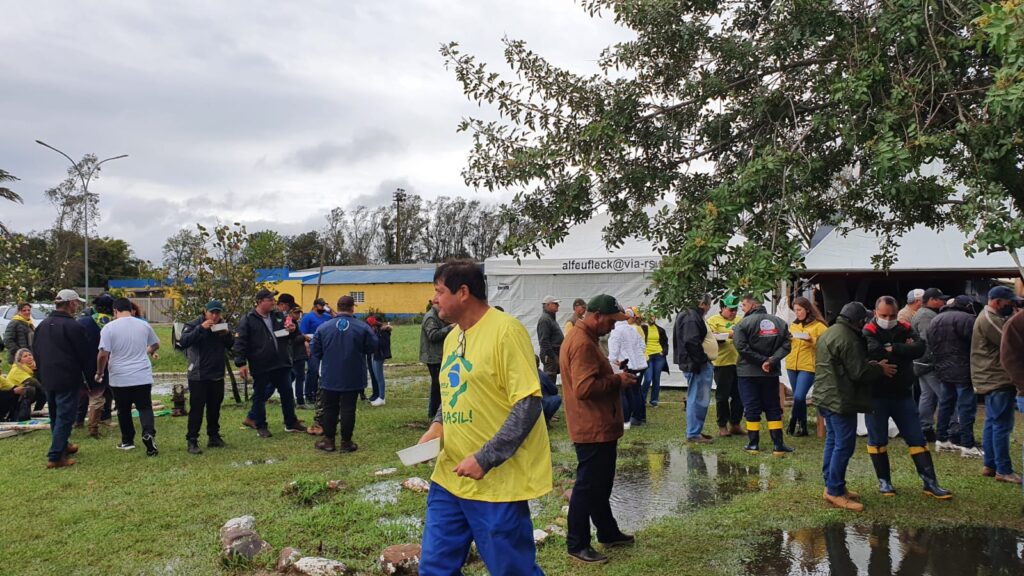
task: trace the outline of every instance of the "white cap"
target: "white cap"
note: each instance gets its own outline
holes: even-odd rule
[[[923,297],[925,293],[925,289],[918,289],[911,289],[907,294],[907,303],[910,304],[920,301]]]
[[[543,300],[543,304],[545,304],[556,303],[556,304],[560,303],[560,300],[555,298],[554,296],[548,295]]]
[[[84,301],[75,290],[69,289],[65,289],[60,291],[59,291],[54,301],[56,303],[63,303],[71,301],[79,301],[84,302]]]

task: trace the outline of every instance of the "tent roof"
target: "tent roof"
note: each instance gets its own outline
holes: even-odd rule
[[[433,283],[435,266],[428,267],[393,269],[384,268],[378,269],[369,268],[325,271],[322,281],[324,285],[356,284],[360,285],[379,284]],[[316,275],[303,280],[303,284],[317,284]]]
[[[988,271],[1005,271],[1013,275],[1017,274],[1013,260],[1007,253],[977,254],[972,258],[965,255],[963,246],[967,241],[966,235],[958,229],[948,227],[940,231],[918,225],[899,239],[895,262],[890,271],[894,272],[955,271],[975,272]],[[844,236],[838,231],[832,231],[806,255],[804,275],[820,273],[879,272],[872,264],[871,257],[879,253],[879,239],[875,233],[857,229]]]

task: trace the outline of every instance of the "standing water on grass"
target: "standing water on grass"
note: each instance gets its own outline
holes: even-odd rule
[[[770,488],[770,471],[768,467],[755,464],[743,466],[719,459],[718,453],[693,451],[684,446],[664,451],[655,451],[620,449],[614,487],[611,497],[611,507],[620,527],[627,532],[634,531],[659,518],[671,515],[680,515],[690,509],[712,505],[742,493],[766,490]]]
[[[772,532],[767,541],[756,546],[746,567],[750,576],[877,576],[881,575],[920,576],[1006,576],[1024,574],[1024,533],[1009,529],[984,527],[905,529],[879,524],[871,526],[837,525],[784,532]]]

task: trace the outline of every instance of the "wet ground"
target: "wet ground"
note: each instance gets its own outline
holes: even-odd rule
[[[772,473],[766,465],[740,465],[721,459],[716,452],[692,450],[685,446],[659,450],[649,450],[641,445],[626,449],[620,449],[615,482],[610,504],[621,528],[628,532],[634,531],[661,517],[682,515],[691,510],[716,504],[742,493],[767,490],[772,487]],[[776,483],[787,476],[795,480],[795,473],[791,470],[775,478]]]
[[[886,525],[852,526],[839,524],[825,527],[772,533],[768,541],[756,546],[746,566],[750,576],[807,576],[811,575],[854,576],[898,575],[903,576],[1005,576],[1024,574],[1024,533],[1004,528],[972,527],[929,529],[904,529]]]

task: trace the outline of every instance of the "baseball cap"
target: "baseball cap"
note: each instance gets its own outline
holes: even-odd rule
[[[930,288],[924,291],[923,300],[926,304],[930,299],[939,299],[945,301],[953,297],[944,294],[941,290],[936,288]]]
[[[957,295],[953,300],[953,306],[961,308],[973,308],[974,302],[970,296],[964,295]]]
[[[580,306],[582,306],[586,307],[587,303],[584,299],[580,298],[576,298],[573,302],[573,308]]]
[[[627,316],[623,308],[614,297],[606,294],[602,294],[592,298],[587,305],[588,312],[594,312],[613,317],[615,320],[625,320]]]
[[[545,304],[556,303],[556,304],[560,303],[560,300],[555,298],[554,296],[548,295],[543,300],[543,304]]]
[[[205,304],[205,309],[208,311],[222,311],[223,309],[222,303],[218,300],[211,300]]]
[[[276,293],[277,292],[264,288],[258,291],[255,296],[256,301],[260,301],[268,298],[273,299]]]
[[[107,307],[112,306],[114,300],[113,296],[106,292],[103,292],[95,297],[92,302],[94,306],[105,306]]]
[[[926,291],[918,288],[910,290],[907,294],[907,303],[910,304],[915,303],[919,301],[923,301]]]
[[[841,308],[840,315],[849,320],[855,322],[859,322],[866,319],[868,315],[868,312],[866,308],[862,303],[855,301],[848,303]]]
[[[1000,299],[1009,300],[1020,302],[1022,299],[1015,294],[1013,290],[1005,286],[1000,285],[992,288],[988,293],[988,300]]]
[[[294,306],[296,302],[294,296],[288,293],[282,293],[278,296],[277,301],[279,303],[284,303],[290,306]]]
[[[56,303],[63,303],[73,301],[79,301],[84,302],[84,301],[75,290],[69,289],[63,289],[58,292],[54,301]]]
[[[326,300],[322,298],[318,298],[314,300],[313,304],[315,305],[319,305],[326,306]]]
[[[737,309],[739,305],[739,298],[732,294],[727,294],[722,298],[721,303],[722,307],[730,309]]]

